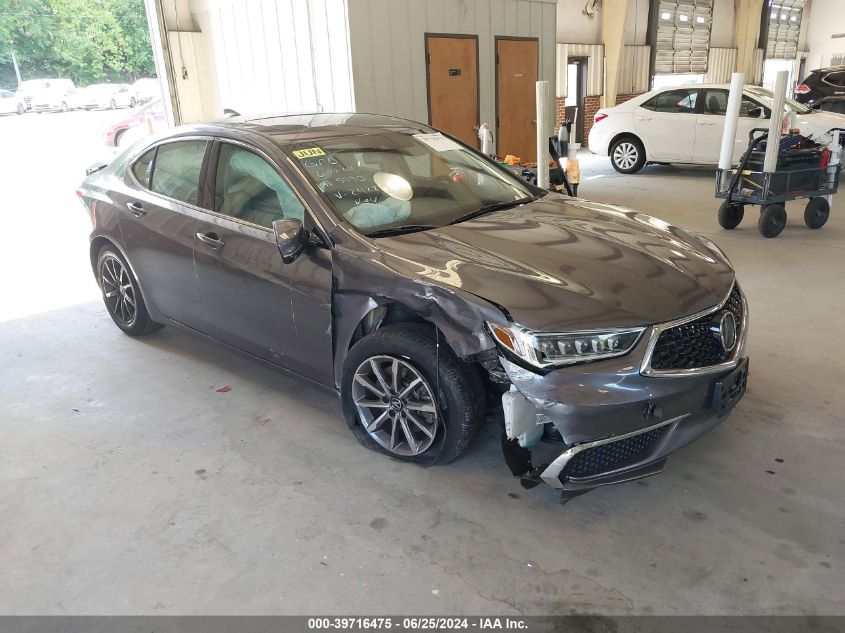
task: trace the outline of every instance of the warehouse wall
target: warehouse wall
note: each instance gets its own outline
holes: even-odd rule
[[[809,10],[809,21],[807,27],[806,46],[809,51],[806,67],[808,71],[817,68],[831,64],[831,56],[845,54],[845,37],[834,38],[831,36],[845,34],[845,8],[843,0],[812,0]]]
[[[479,85],[480,119],[494,125],[495,117],[495,36],[539,37],[540,78],[551,83],[548,109],[550,126],[554,117],[553,106],[555,71],[555,0],[348,0],[350,43],[356,107],[358,111],[391,114],[423,122],[428,121],[425,49],[425,33],[464,34],[477,34],[479,49]]]
[[[557,0],[557,42],[571,44],[602,44],[602,24],[601,13],[603,9],[601,5],[595,18],[591,19],[585,15],[583,11],[587,0]],[[624,41],[624,45],[645,45],[648,26],[649,6],[650,0],[628,0],[629,4],[627,14]]]
[[[192,0],[195,21],[210,45],[210,71],[216,81],[217,109],[232,108],[241,112],[283,112],[350,111],[354,109],[347,31],[346,0]]]

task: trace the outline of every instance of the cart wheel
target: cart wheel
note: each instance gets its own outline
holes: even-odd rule
[[[810,199],[805,209],[804,216],[805,224],[812,229],[818,229],[822,227],[828,219],[830,210],[830,206],[827,200],[821,197],[815,197]]]
[[[718,217],[719,224],[724,228],[728,230],[731,230],[737,227],[741,222],[744,216],[744,205],[736,203],[731,203],[725,200],[719,208]]]
[[[758,225],[759,232],[766,238],[772,238],[778,236],[785,227],[787,218],[785,207],[779,204],[772,204],[762,208]]]

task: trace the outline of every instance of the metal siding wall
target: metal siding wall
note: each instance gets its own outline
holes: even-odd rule
[[[558,66],[556,74],[557,86],[556,95],[560,97],[566,97],[566,67],[570,57],[588,57],[587,72],[587,96],[599,96],[603,95],[604,79],[604,46],[599,44],[571,44],[559,43],[556,47],[556,58]]]
[[[752,78],[746,78],[746,83],[752,83],[758,85],[762,83],[764,53],[764,49],[755,48],[752,58]]]
[[[207,53],[199,68],[217,83],[204,97],[217,111],[205,118],[220,116],[223,108],[232,108],[245,113],[276,112],[349,111],[354,109],[345,0],[194,0],[191,4],[192,13],[201,31]]]
[[[650,46],[637,45],[624,46],[622,64],[617,88],[619,94],[640,94],[649,90]]]
[[[552,0],[348,0],[348,15],[352,70],[356,109],[360,111],[389,114],[423,122],[428,121],[425,51],[425,33],[432,33],[477,35],[479,51],[479,93],[480,119],[493,125],[495,117],[495,36],[539,37],[540,78],[554,83],[556,64],[555,54],[556,4]],[[553,90],[551,90],[547,110],[551,127],[554,117]]]
[[[706,75],[705,81],[709,83],[729,83],[733,72],[736,67],[737,48],[711,48],[709,52],[708,61],[708,71]]]

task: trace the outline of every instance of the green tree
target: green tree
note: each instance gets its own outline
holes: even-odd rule
[[[17,55],[24,79],[42,76],[58,75],[72,78],[78,85],[106,81],[130,81],[143,76],[151,76],[155,73],[143,0],[0,0],[0,84],[16,85],[9,52],[14,51]]]

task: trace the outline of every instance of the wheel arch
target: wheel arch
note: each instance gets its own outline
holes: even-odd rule
[[[97,279],[97,262],[100,253],[105,246],[109,246],[117,250],[126,262],[132,275],[137,283],[140,290],[142,298],[148,310],[152,313],[157,312],[154,306],[151,307],[146,291],[142,282],[135,269],[131,260],[123,248],[112,239],[106,236],[100,235],[91,239],[89,250],[89,256],[93,274],[99,286],[99,279]]]
[[[340,386],[343,365],[349,351],[356,342],[368,334],[388,324],[405,323],[420,323],[429,325],[438,330],[451,351],[461,360],[485,350],[494,348],[495,344],[486,334],[469,332],[460,324],[450,320],[434,309],[420,309],[407,302],[393,298],[375,295],[340,293],[333,297],[334,371],[336,386]]]

